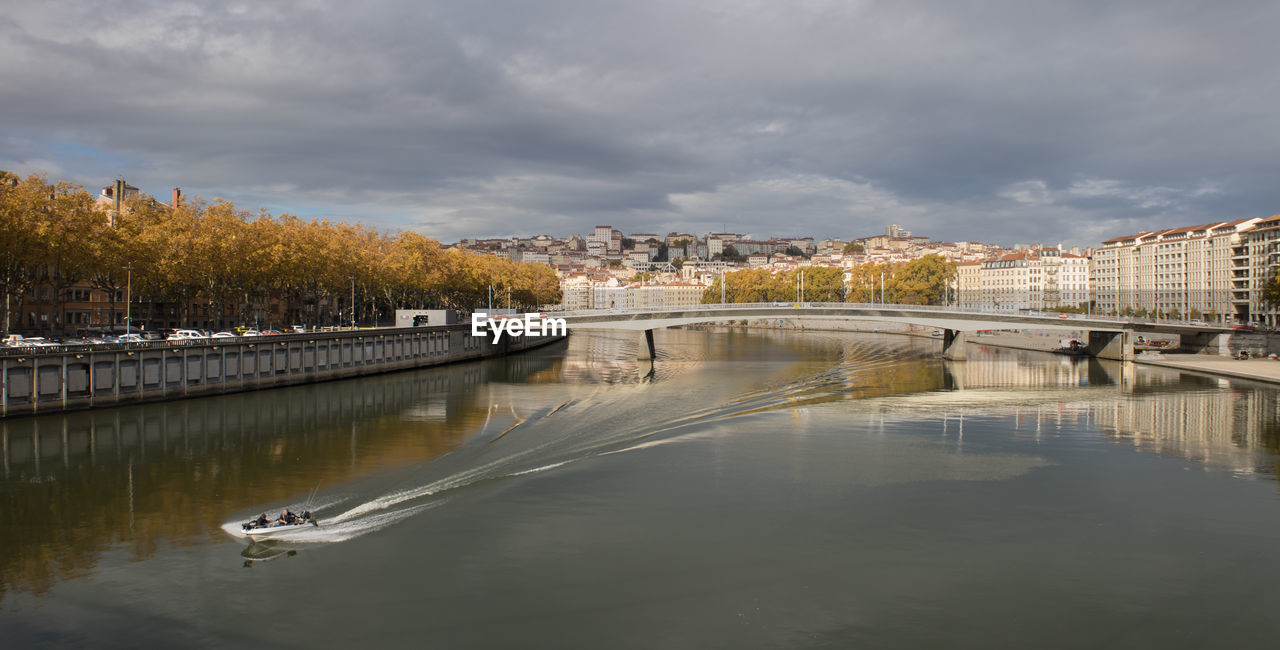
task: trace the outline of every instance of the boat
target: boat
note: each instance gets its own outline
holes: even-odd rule
[[[318,522],[309,511],[304,511],[300,516],[286,510],[278,519],[270,520],[266,517],[265,513],[256,519],[242,524],[242,532],[252,539],[261,539],[276,538],[296,533],[307,529],[312,526],[319,526]]]
[[[1060,354],[1075,355],[1083,355],[1088,353],[1088,345],[1078,339],[1070,338],[1059,339],[1058,345],[1053,351]]]

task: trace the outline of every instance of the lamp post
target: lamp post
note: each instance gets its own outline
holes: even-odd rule
[[[126,268],[128,272],[126,303],[126,316],[125,320],[126,326],[126,333],[128,334],[132,333],[131,328],[131,285],[132,263],[130,262]]]
[[[355,302],[355,279],[352,275],[351,280],[351,325],[352,329],[356,329]]]

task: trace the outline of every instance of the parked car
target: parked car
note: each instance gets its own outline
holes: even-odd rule
[[[221,332],[217,332],[211,335],[209,338],[235,338],[235,334],[230,332],[222,331]]]
[[[281,335],[284,333],[279,330],[271,329],[261,331],[261,335],[266,336],[272,336]]]
[[[176,330],[165,339],[170,341],[181,340],[199,340],[207,338],[204,334],[196,330]]]
[[[1253,325],[1249,324],[1241,323],[1235,323],[1230,326],[1231,329],[1240,331],[1245,332],[1253,332],[1257,330]]]
[[[128,334],[123,334],[118,337],[118,343],[135,343],[143,341],[144,339],[142,335],[137,333],[126,333]]]
[[[263,333],[256,329],[246,329],[241,332],[241,336],[246,337],[254,337],[261,336]]]
[[[26,337],[28,338],[23,338],[13,345],[13,347],[25,348],[48,347],[58,345],[60,344],[42,337]]]

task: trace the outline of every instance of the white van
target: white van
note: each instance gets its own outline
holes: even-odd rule
[[[207,337],[197,330],[177,330],[170,334],[166,340],[172,341],[179,340],[192,340],[205,339]]]

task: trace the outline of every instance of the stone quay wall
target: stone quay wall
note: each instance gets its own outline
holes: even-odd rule
[[[331,380],[501,356],[561,340],[564,336],[505,336],[495,345],[490,337],[472,336],[469,324],[445,326],[304,333],[264,337],[213,339],[143,344],[129,347],[7,351],[0,358],[0,418],[228,393]]]

